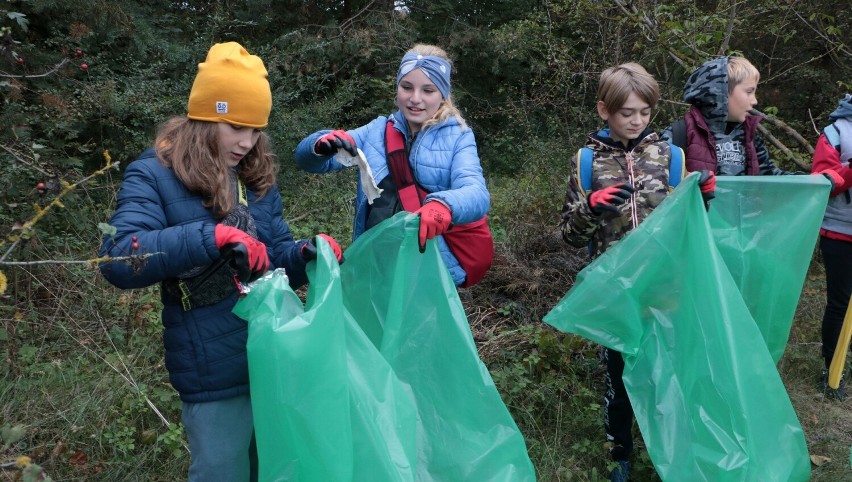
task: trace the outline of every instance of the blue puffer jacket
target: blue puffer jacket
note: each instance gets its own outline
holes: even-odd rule
[[[465,224],[482,218],[490,209],[490,196],[483,176],[473,132],[463,128],[454,117],[442,123],[428,127],[417,135],[412,146],[406,122],[401,112],[395,112],[392,116],[395,128],[403,133],[410,148],[409,158],[415,178],[430,193],[425,200],[438,199],[451,209],[453,224]],[[348,132],[365,155],[378,185],[389,173],[385,150],[385,128],[388,118],[380,116],[368,124]],[[295,153],[296,163],[303,170],[316,173],[323,173],[346,168],[332,157],[315,155],[313,148],[318,138],[332,131],[321,130],[303,139],[297,147]],[[365,230],[368,207],[367,200],[359,180],[357,192],[353,233],[356,240]],[[464,282],[466,274],[447,246],[442,236],[437,236],[442,258],[457,286]]]
[[[189,192],[170,169],[161,165],[151,149],[126,168],[115,211],[109,223],[118,230],[115,237],[105,236],[100,252],[101,256],[121,257],[131,253],[132,237],[138,238],[138,254],[154,253],[136,270],[126,263],[117,261],[101,264],[101,271],[108,281],[122,289],[145,287],[168,279],[172,279],[192,268],[208,265],[220,257],[215,243],[214,232],[217,222],[209,209],[203,207],[201,197]],[[230,312],[237,301],[236,290],[234,295],[216,304],[183,311],[178,299],[162,292],[165,359],[171,382],[185,402],[203,402],[229,398],[249,392],[246,349],[247,323]],[[266,245],[272,268],[285,267],[292,287],[298,287],[306,282],[305,262],[301,255],[302,242],[295,242],[282,216],[282,201],[276,184],[260,200],[252,190],[247,193],[250,211],[256,223],[258,238]]]

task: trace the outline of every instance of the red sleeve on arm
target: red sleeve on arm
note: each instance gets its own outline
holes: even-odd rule
[[[835,186],[832,195],[842,192],[852,187],[852,169],[847,166],[841,166],[839,151],[829,143],[824,134],[820,135],[815,149],[811,171],[816,173],[831,169],[838,173],[842,177],[844,181],[842,186]]]

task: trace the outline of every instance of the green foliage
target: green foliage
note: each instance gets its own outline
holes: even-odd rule
[[[178,400],[163,365],[157,288],[121,292],[106,285],[89,264],[9,265],[1,264],[93,259],[113,206],[120,175],[109,172],[60,197],[66,183],[76,183],[103,165],[105,149],[124,166],[150,145],[157,125],[171,116],[183,114],[196,67],[213,41],[237,40],[265,59],[275,102],[268,131],[278,154],[285,215],[297,239],[328,231],[346,246],[351,239],[356,177],[354,171],[319,177],[296,170],[291,152],[304,136],[320,128],[353,128],[393,111],[395,74],[401,54],[416,42],[438,43],[454,57],[453,95],[476,135],[492,199],[491,221],[498,257],[483,283],[462,293],[481,354],[524,435],[541,480],[603,480],[611,468],[603,436],[601,398],[602,371],[595,346],[540,324],[540,319],[568,289],[585,262],[585,253],[566,248],[555,231],[574,152],[601,122],[595,111],[598,75],[606,66],[638,60],[661,81],[662,101],[653,121],[659,129],[684,112],[681,87],[694,66],[715,55],[741,51],[761,70],[760,108],[794,126],[811,144],[839,98],[850,89],[849,15],[836,14],[836,2],[692,2],[684,0],[627,2],[500,0],[383,1],[205,0],[166,2],[32,0],[0,3],[0,171],[0,268],[9,285],[0,304],[0,355],[5,360],[0,383],[0,451],[4,456],[30,455],[36,462],[21,470],[26,481],[47,469],[59,480],[183,480],[188,459]],[[802,294],[804,308],[781,369],[814,451],[842,461],[847,455],[849,418],[839,407],[817,400],[806,379],[816,372],[820,289]],[[635,479],[657,480],[638,436]],[[813,480],[836,480],[846,475],[836,466],[815,468]],[[58,199],[62,201],[32,226],[24,225]],[[793,145],[798,155],[807,159],[807,149]]]

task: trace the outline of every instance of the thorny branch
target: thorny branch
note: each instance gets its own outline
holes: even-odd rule
[[[36,223],[37,223],[54,208],[60,208],[64,207],[62,199],[79,186],[98,176],[104,175],[110,169],[119,169],[120,163],[112,161],[108,151],[104,151],[104,156],[106,163],[104,167],[96,171],[74,183],[69,183],[63,180],[59,180],[62,190],[43,208],[36,206],[36,214],[29,220],[24,223],[20,228],[20,234],[8,234],[5,240],[0,240],[0,247],[3,247],[7,242],[12,244],[0,257],[0,263],[5,264],[10,264],[11,262],[4,261],[13,250],[21,239],[25,239],[30,236]],[[47,261],[47,263],[67,264],[72,263],[72,261]],[[40,264],[45,263],[40,261],[25,262],[31,264]],[[91,261],[73,261],[73,263],[87,262]]]

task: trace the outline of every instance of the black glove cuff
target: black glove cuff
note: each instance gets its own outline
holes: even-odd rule
[[[586,195],[587,206],[588,206],[590,211],[593,215],[600,216],[602,213],[602,211],[598,209],[593,206],[591,200],[591,196],[594,191],[590,192]]]
[[[302,245],[300,251],[303,258],[306,262],[314,260],[317,258],[317,249],[315,244],[313,240],[309,239]]]

